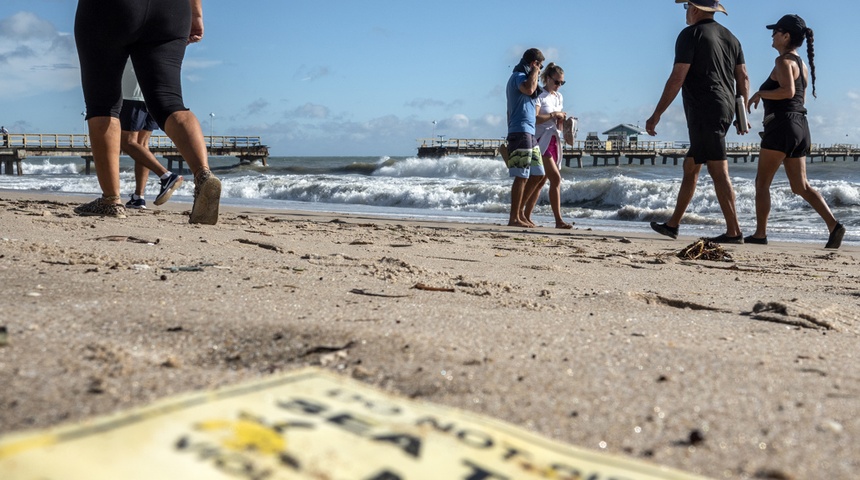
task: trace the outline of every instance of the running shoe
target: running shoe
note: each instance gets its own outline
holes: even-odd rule
[[[189,223],[215,225],[218,219],[221,188],[221,183],[219,179],[213,175],[211,171],[207,169],[199,173],[195,178],[194,201],[189,219]]]
[[[131,195],[131,199],[126,203],[125,207],[132,209],[146,209],[146,202],[144,198],[135,199],[133,194]]]
[[[174,191],[183,183],[183,177],[171,172],[169,177],[160,181],[160,191],[154,202],[155,206],[160,206],[169,200]]]

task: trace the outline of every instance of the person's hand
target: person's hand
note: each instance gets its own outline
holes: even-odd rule
[[[196,43],[201,41],[203,37],[204,31],[203,19],[202,16],[193,16],[192,19],[192,23],[188,39],[188,43]]]
[[[759,92],[757,92],[751,97],[750,97],[748,105],[748,113],[751,113],[751,111],[753,107],[758,108],[758,105],[761,99],[761,96]]]
[[[652,136],[656,136],[656,131],[655,129],[661,118],[659,115],[653,114],[646,122],[646,132]]]

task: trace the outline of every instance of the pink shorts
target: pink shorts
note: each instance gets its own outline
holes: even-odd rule
[[[555,163],[558,164],[560,163],[560,159],[558,153],[559,149],[558,147],[557,136],[553,135],[548,146],[546,151],[543,152],[543,156],[551,156]]]

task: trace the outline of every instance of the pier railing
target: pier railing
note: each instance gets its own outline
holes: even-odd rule
[[[22,175],[21,162],[24,158],[35,156],[62,157],[82,157],[86,163],[86,173],[90,174],[92,159],[92,147],[88,134],[53,134],[9,133],[0,138],[0,167],[5,166],[5,174],[12,174],[12,164],[17,163],[17,173]],[[239,158],[241,163],[250,163],[259,160],[265,167],[269,154],[268,147],[262,143],[261,136],[221,135],[204,137],[209,156],[231,156]],[[153,154],[168,159],[168,169],[173,170],[173,163],[178,162],[178,171],[182,171],[183,160],[175,144],[167,136],[159,135],[150,137],[149,147]]]
[[[73,148],[90,149],[91,145],[88,134],[19,134],[9,133],[6,145],[0,144],[0,148],[28,148],[51,149]],[[204,136],[206,145],[210,148],[246,148],[263,146],[260,136],[236,136],[222,135],[220,136]],[[162,135],[150,137],[149,148],[177,148],[169,137]]]
[[[570,167],[571,161],[575,160],[578,166],[582,168],[582,157],[591,156],[596,167],[601,161],[604,166],[613,163],[618,166],[622,157],[626,158],[629,164],[636,160],[643,165],[647,159],[654,166],[658,157],[662,157],[662,163],[666,164],[670,158],[676,166],[684,158],[690,145],[685,142],[657,141],[651,140],[629,141],[623,144],[611,141],[591,140],[576,140],[573,146],[563,145],[563,157],[566,165]],[[494,157],[499,155],[499,147],[505,143],[505,138],[487,139],[430,139],[419,139],[418,157],[440,157],[448,155],[457,155],[481,157]],[[851,158],[855,161],[860,160],[860,146],[847,144],[834,144],[830,145],[814,144],[807,158],[809,162],[834,160]],[[727,142],[727,156],[734,162],[755,162],[760,152],[760,143]]]

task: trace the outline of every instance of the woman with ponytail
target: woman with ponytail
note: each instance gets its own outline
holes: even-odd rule
[[[554,63],[550,63],[543,71],[540,77],[544,87],[538,98],[536,106],[536,130],[535,137],[540,148],[545,174],[542,180],[528,194],[525,202],[524,213],[526,220],[531,224],[531,214],[537,203],[543,185],[548,181],[550,182],[549,196],[551,208],[555,219],[555,227],[561,229],[572,229],[572,224],[565,222],[562,216],[560,195],[561,189],[561,181],[560,166],[562,159],[563,142],[559,133],[567,116],[563,110],[564,106],[563,97],[559,89],[566,83],[564,79],[564,70]]]
[[[760,100],[764,107],[764,132],[762,138],[756,182],[756,232],[744,239],[746,243],[767,245],[766,228],[771,205],[770,186],[780,165],[784,166],[793,193],[801,196],[825,221],[830,232],[826,248],[838,249],[845,233],[845,227],[836,220],[821,194],[810,185],[806,176],[806,158],[811,146],[811,137],[806,116],[805,95],[809,76],[812,81],[812,93],[816,98],[813,32],[798,15],[785,15],[775,24],[765,27],[773,31],[772,47],[780,52],[770,76],[749,100],[749,108],[758,107]],[[796,52],[807,41],[808,69]]]

